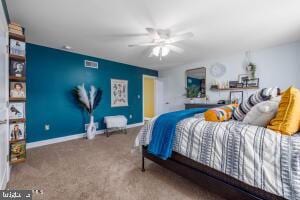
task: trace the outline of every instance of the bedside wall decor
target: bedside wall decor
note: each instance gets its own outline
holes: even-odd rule
[[[214,77],[219,77],[223,76],[226,72],[226,66],[220,63],[216,63],[212,65],[209,70],[211,75]]]
[[[239,104],[243,102],[243,91],[230,91],[230,102],[235,104]]]

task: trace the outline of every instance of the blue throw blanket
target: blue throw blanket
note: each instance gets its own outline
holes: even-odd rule
[[[195,108],[193,109],[185,110],[167,113],[162,115],[157,118],[153,127],[152,134],[152,139],[148,147],[148,152],[160,158],[165,160],[168,159],[171,155],[173,147],[173,141],[175,134],[176,126],[178,122],[186,118],[192,117],[193,116],[198,113],[202,113],[206,111],[208,109],[204,108]]]

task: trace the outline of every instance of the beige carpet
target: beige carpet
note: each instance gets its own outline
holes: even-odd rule
[[[141,163],[141,157],[139,152],[131,152],[132,145],[139,128],[133,128],[128,130],[128,134],[115,134],[107,138],[103,135],[96,136],[95,140],[89,141],[84,139],[80,139],[46,146],[27,151],[27,162],[14,166],[12,169],[11,179],[8,185],[8,189],[40,189],[44,191],[44,195],[35,195],[33,199],[50,199],[54,200],[63,199],[102,199],[113,200],[117,199],[124,200],[151,200],[162,199],[183,200],[196,199],[200,200],[221,199],[217,195],[210,193],[184,178],[179,176],[168,170],[163,168],[152,162],[146,159],[146,172],[142,173],[140,169]]]

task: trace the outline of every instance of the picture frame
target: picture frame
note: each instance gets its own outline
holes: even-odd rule
[[[111,79],[111,107],[119,107],[128,106],[128,82],[127,80]]]
[[[26,99],[26,83],[24,82],[10,82],[10,96],[11,98]]]
[[[243,91],[230,91],[230,103],[232,103],[241,104],[243,101]]]
[[[247,80],[249,79],[250,75],[248,74],[241,74],[239,75],[238,76],[238,83],[242,83],[244,88],[245,86],[246,88]]]
[[[25,103],[23,102],[10,102],[9,105],[9,119],[14,120],[18,119],[22,119],[25,118]]]
[[[15,55],[25,57],[25,44],[26,46],[25,42],[13,39],[10,39],[10,53],[11,55]]]
[[[259,87],[259,78],[255,78],[251,79],[248,79],[247,82],[247,87]]]
[[[236,88],[238,83],[238,81],[229,81],[229,88]]]
[[[25,123],[21,122],[19,123],[13,123],[9,125],[10,139],[10,141],[16,141],[25,139]]]
[[[11,143],[10,146],[10,161],[13,162],[17,162],[23,160],[25,160],[26,156],[26,145],[25,141],[17,141],[19,142]]]
[[[13,77],[25,77],[25,70],[26,72],[25,66],[25,62],[18,61],[12,60],[11,59],[9,70],[9,75]]]

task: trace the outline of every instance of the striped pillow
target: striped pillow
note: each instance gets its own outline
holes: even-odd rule
[[[280,89],[278,87],[275,87],[271,88],[266,88],[259,90],[255,93],[251,95],[248,99],[239,105],[234,111],[232,118],[235,120],[239,121],[243,121],[244,118],[249,111],[250,111],[253,106],[259,103],[264,101],[269,100],[273,97],[275,97],[280,93]]]

